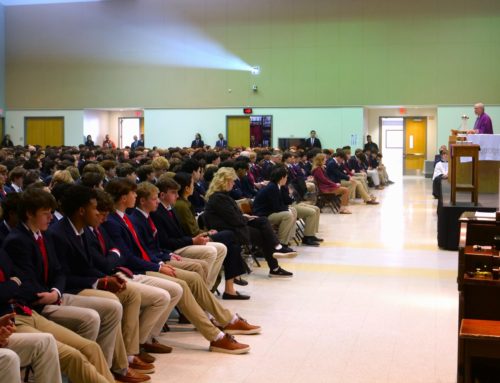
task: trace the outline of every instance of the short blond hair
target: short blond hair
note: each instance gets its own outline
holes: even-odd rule
[[[69,170],[57,170],[54,174],[52,178],[52,183],[53,185],[63,183],[71,184],[75,182]]]
[[[212,181],[211,182],[207,192],[206,193],[206,199],[208,200],[213,193],[219,192],[223,192],[227,191],[226,188],[227,184],[230,180],[234,180],[238,178],[234,169],[227,167],[222,167],[215,173]]]
[[[169,169],[170,165],[168,160],[164,157],[155,157],[151,163],[152,166],[155,171],[159,171],[162,170],[166,171]]]

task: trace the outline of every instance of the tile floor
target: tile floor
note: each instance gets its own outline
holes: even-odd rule
[[[266,266],[256,270],[248,277],[250,284],[240,291],[251,294],[251,301],[223,301],[226,306],[254,323],[262,325],[263,334],[255,336],[238,336],[237,340],[251,344],[250,354],[238,356],[207,352],[208,342],[188,326],[175,326],[170,333],[161,336],[161,341],[174,347],[174,353],[158,357],[153,382],[207,382],[271,382],[275,383],[394,382],[454,382],[456,378],[457,289],[456,282],[457,253],[438,250],[436,243],[436,204],[431,195],[431,181],[420,177],[408,177],[378,193],[380,206],[352,205],[353,215],[334,215],[325,211],[321,216],[320,235],[326,240],[320,248],[299,247],[299,257],[280,264],[296,274],[292,280],[268,279]]]

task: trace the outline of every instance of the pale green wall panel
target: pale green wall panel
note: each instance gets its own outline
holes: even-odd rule
[[[323,143],[324,147],[335,148],[350,144],[353,137],[357,140],[354,144],[361,148],[363,131],[363,108],[254,108],[254,115],[273,115],[273,145],[276,146],[279,138],[299,137],[304,138],[308,137],[310,130],[315,129]],[[206,144],[213,145],[217,138],[217,133],[226,133],[226,116],[242,115],[242,109],[223,108],[225,109],[188,109],[184,110],[146,109],[144,113],[146,145],[164,147],[178,146],[182,147],[189,146],[196,133],[200,133]]]

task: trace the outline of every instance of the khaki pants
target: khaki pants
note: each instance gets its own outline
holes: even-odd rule
[[[16,333],[9,336],[7,348],[10,350],[0,349],[0,371],[2,371],[0,378],[0,382],[11,383],[20,382],[20,367],[24,367],[31,366],[33,370],[35,383],[58,383],[62,382],[56,341],[51,334],[30,334]],[[6,350],[15,352],[15,361],[9,357],[5,359],[1,353]],[[6,359],[10,361],[6,366],[4,364]]]
[[[353,178],[360,182],[362,186],[366,193],[372,197],[371,193],[370,193],[368,184],[367,179],[367,174],[365,173],[355,173],[353,176]]]
[[[121,326],[118,326],[116,330],[114,348],[112,353],[104,352],[109,366],[112,366],[112,370],[118,372],[123,373],[128,366],[128,355],[135,355],[139,353],[139,329],[141,324],[139,318],[141,307],[141,296],[139,291],[133,286],[127,285],[126,289],[116,294],[101,290],[91,289],[86,289],[79,293],[80,296],[92,297],[118,300],[122,306],[123,313],[122,317]]]
[[[155,337],[159,335],[171,312],[180,299],[183,292],[181,287],[177,284],[171,282],[159,284],[154,282],[156,278],[149,277],[145,275],[134,275],[133,279],[128,278],[123,273],[118,273],[119,276],[127,280],[127,286],[133,287],[139,291],[141,295],[141,311],[139,320],[140,324],[139,341],[140,344],[149,343]]]
[[[182,270],[176,270],[176,278],[172,277],[156,272],[147,272],[147,276],[155,277],[160,280],[165,280],[169,282],[175,282],[181,286],[183,290],[182,297],[178,303],[179,308],[186,317],[207,340],[212,341],[219,335],[220,330],[213,325],[206,315],[205,311],[211,314],[220,324],[225,325],[232,321],[233,315],[230,311],[223,307],[209,290],[199,275],[195,273]]]
[[[56,340],[61,371],[68,377],[72,383],[114,383],[114,379],[109,369],[105,358],[99,345],[95,342],[82,337],[70,330],[53,322],[48,320],[34,311],[32,316],[24,316],[20,315],[16,316],[17,333],[37,333],[44,332],[52,334]]]
[[[209,242],[205,245],[195,245],[187,246],[183,248],[175,250],[174,253],[194,261],[200,262],[204,270],[205,276],[201,275],[210,289],[213,286],[221,269],[224,260],[228,250],[224,244],[215,242]],[[179,266],[177,261],[170,261],[171,265],[177,268],[190,271],[196,271],[191,269]]]
[[[288,245],[295,236],[296,230],[297,211],[292,206],[286,211],[277,213],[273,213],[267,217],[271,225],[278,226],[278,231],[277,236],[279,240],[282,244]]]
[[[48,319],[57,323],[71,330],[87,339],[94,340],[99,344],[108,363],[111,368],[117,333],[121,325],[122,315],[123,311],[122,306],[114,294],[104,291],[100,291],[98,297],[91,294],[96,294],[96,290],[88,290],[90,291],[83,290],[79,295],[67,294],[63,295],[61,306],[53,305],[46,305],[42,311],[42,315]],[[97,326],[97,336],[91,335],[87,329],[82,330],[82,326],[86,326],[87,318],[92,317],[90,320],[95,324],[94,314],[97,314],[97,321],[101,324]]]
[[[372,199],[372,198],[367,191],[363,187],[361,182],[354,178],[350,178],[352,179],[349,181],[342,180],[340,185],[347,187],[350,191],[350,197],[351,199],[356,198],[356,194],[359,194],[362,199],[366,202]]]
[[[311,205],[304,203],[292,204],[297,212],[297,219],[303,219],[305,223],[304,234],[306,236],[313,236],[317,233],[319,228],[320,210],[317,206]]]

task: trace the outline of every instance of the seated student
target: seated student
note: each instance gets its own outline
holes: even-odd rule
[[[248,174],[248,170],[249,166],[247,160],[239,160],[234,162],[233,167],[238,177],[235,181],[235,183],[231,196],[236,200],[243,198],[248,198],[253,199],[256,195],[258,191],[249,179]]]
[[[117,162],[113,160],[105,160],[100,163],[100,165],[104,168],[105,172],[105,176],[103,182],[103,186],[107,186],[105,185],[112,179],[116,177],[116,172]]]
[[[125,209],[134,207],[136,196],[135,190],[136,185],[129,181],[122,179],[112,180],[105,189],[113,197],[115,212],[108,217],[105,226],[111,239],[116,245],[122,255],[128,258],[127,265],[132,272],[145,274],[149,277],[158,277],[153,280],[147,281],[141,278],[136,279],[141,283],[153,284],[162,287],[156,280],[176,283],[182,286],[183,293],[178,305],[186,317],[210,343],[209,351],[237,354],[247,353],[251,348],[247,345],[239,343],[230,334],[255,334],[261,331],[261,327],[251,325],[237,315],[233,314],[218,302],[197,273],[174,268],[159,262],[153,254],[147,253],[139,239],[135,230],[128,217],[124,213]],[[213,316],[215,321],[221,325],[224,332],[218,329],[207,317],[206,312]]]
[[[26,175],[26,171],[23,167],[19,166],[15,166],[9,173],[9,184],[5,186],[6,191],[9,192],[13,192],[17,193],[22,192],[24,177]]]
[[[131,164],[127,163],[120,163],[116,168],[116,173],[117,177],[122,178],[126,178],[130,180],[135,183],[137,183],[137,178],[134,167]]]
[[[138,168],[137,167],[136,173],[139,180],[139,182],[149,182],[154,183],[155,181],[155,174],[152,165],[143,165]]]
[[[241,247],[232,231],[226,230],[219,232],[216,230],[211,230],[207,232],[211,241],[220,242],[226,246],[227,252],[224,262],[225,289],[222,298],[225,299],[235,299],[242,300],[249,299],[250,296],[241,294],[234,289],[234,278],[246,273],[246,268],[243,260],[241,256]],[[192,208],[191,204],[188,199],[194,188],[192,176],[187,173],[180,172],[175,175],[174,180],[178,183],[180,188],[178,192],[179,196],[174,206],[177,218],[178,217],[180,226],[185,234],[191,237],[204,233],[199,227]],[[245,283],[239,279],[239,283]]]
[[[14,272],[12,261],[5,251],[1,248],[0,253],[0,315],[11,313],[13,306],[17,313],[16,318],[16,333],[22,334],[27,333],[30,337],[45,332],[53,335],[56,339],[57,350],[61,371],[74,383],[86,383],[90,382],[101,383],[113,383],[114,379],[109,370],[104,356],[99,346],[93,341],[88,340],[66,328],[46,319],[30,307],[26,306],[25,302],[31,300],[33,294],[29,285],[29,281],[23,281]],[[56,365],[49,364],[51,374],[57,375]],[[35,369],[35,377],[39,377],[43,372],[39,370],[45,366]],[[57,376],[52,380],[47,380],[47,383],[61,381]]]
[[[360,183],[366,193],[372,198],[374,198],[374,195],[370,193],[368,182],[368,176],[362,167],[359,159],[355,156],[351,155],[351,146],[344,146],[342,149],[346,156],[343,166],[346,172],[349,176],[353,178]],[[357,153],[362,149],[357,149],[356,152]]]
[[[221,243],[212,241],[206,233],[200,233],[192,237],[185,233],[180,225],[174,205],[177,200],[178,194],[179,186],[172,178],[165,175],[160,178],[156,185],[159,191],[159,198],[160,202],[155,210],[151,212],[151,217],[158,231],[158,240],[161,248],[173,250],[175,254],[193,260],[204,261],[202,265],[206,264],[206,275],[205,279],[208,287],[212,290],[227,253],[227,249],[225,245]]]
[[[154,182],[152,183],[156,183],[159,178],[168,171],[170,165],[168,160],[164,157],[159,156],[161,157],[158,157],[154,158],[151,164],[153,168],[154,174]]]
[[[17,193],[10,193],[1,203],[1,218],[2,220],[0,224],[0,247],[4,240],[13,228],[17,226],[19,222],[18,217],[17,210],[21,200],[21,194]]]
[[[330,180],[326,175],[325,162],[326,157],[323,153],[319,153],[314,157],[313,164],[312,174],[314,178],[320,192],[324,194],[333,194],[341,196],[341,205],[340,214],[353,214],[347,208],[349,201],[349,190],[341,185]]]
[[[220,168],[215,175],[207,193],[208,201],[204,216],[205,222],[209,228],[219,230],[229,230],[234,231],[241,245],[247,245],[256,244],[262,251],[270,270],[269,277],[277,277],[288,278],[293,276],[293,274],[281,268],[275,258],[297,256],[296,252],[289,248],[280,244],[267,218],[245,215],[240,210],[236,203],[228,194],[231,189],[236,178],[236,174],[232,168]]]
[[[8,170],[6,166],[0,164],[0,201],[4,199],[5,199],[6,195],[7,195],[7,191],[5,190],[5,186],[8,175]]]
[[[310,174],[306,176],[306,172],[299,163],[299,156],[295,153],[288,152],[284,153],[282,158],[283,162],[286,166],[288,171],[288,183],[290,183],[296,188],[306,189],[300,194],[305,195],[306,192],[312,193],[315,191],[314,178]]]
[[[205,200],[204,196],[206,192],[202,180],[202,168],[199,162],[193,159],[190,159],[183,162],[181,166],[180,171],[192,174],[195,185],[195,188],[190,198],[190,201],[195,209],[196,213],[201,213],[204,209],[205,204]]]
[[[56,255],[54,242],[51,236],[45,233],[51,220],[51,211],[55,206],[55,201],[51,194],[39,188],[28,188],[22,195],[19,211],[20,224],[10,232],[4,241],[3,248],[14,264],[14,270],[16,274],[26,286],[30,294],[27,304],[35,308],[45,317],[73,330],[78,334],[88,339],[97,340],[109,362],[113,352],[116,332],[119,325],[123,309],[119,303],[111,299],[89,297],[65,293],[66,279]]]
[[[377,169],[379,172],[380,177],[381,181],[382,182],[386,185],[390,185],[395,183],[394,182],[390,180],[385,166],[382,161],[383,160],[383,156],[381,152],[376,153],[376,160],[378,164]]]
[[[441,145],[439,149],[439,153],[435,155],[434,161],[434,165],[433,166],[435,167],[437,163],[441,161],[442,157],[442,153],[445,151],[447,151],[447,146],[445,145]]]
[[[376,190],[382,190],[385,188],[381,185],[378,170],[374,166],[373,161],[371,156],[371,152],[369,149],[365,149],[363,152],[358,155],[361,160],[362,165],[367,174],[371,179],[374,185]]]
[[[348,174],[343,166],[347,158],[343,151],[337,151],[327,164],[326,169],[326,173],[329,178],[335,183],[339,183],[350,190],[350,194],[351,198],[355,198],[357,192],[367,205],[377,205],[376,198],[369,195],[363,187],[360,182],[353,178]]]
[[[27,334],[15,333],[15,313],[9,313],[4,315],[0,316],[0,370],[2,373],[1,382],[10,383],[21,383],[20,369],[30,367],[33,371],[33,378],[35,383],[62,383],[57,348],[55,338],[50,334],[45,333],[33,334]]]
[[[432,179],[433,181],[433,189],[432,193],[435,198],[438,199],[442,196],[441,181],[443,179],[448,179],[448,154],[447,150],[442,150],[441,159],[435,166]]]
[[[156,322],[147,316],[152,315],[155,319],[159,316],[163,317],[163,324],[168,314],[165,312],[170,301],[170,297],[163,294],[162,306],[160,310],[145,308],[141,311],[141,292],[133,285],[128,285],[121,277],[102,272],[94,265],[90,251],[90,236],[84,232],[85,227],[98,224],[99,216],[95,191],[83,186],[76,185],[68,189],[62,200],[62,209],[65,214],[64,218],[51,226],[49,232],[57,242],[56,252],[61,263],[67,280],[66,290],[70,292],[90,296],[109,298],[113,295],[112,299],[119,299],[123,307],[123,313],[121,325],[116,334],[114,370],[116,376],[122,375],[134,378],[140,381],[149,381],[148,377],[134,372],[150,373],[154,371],[154,365],[145,363],[139,356],[139,344],[151,343],[151,339],[147,338]],[[148,334],[142,339],[138,338],[140,334]],[[170,352],[171,348],[166,348],[163,352]],[[108,355],[110,366],[112,355]]]
[[[284,201],[280,190],[281,186],[286,185],[287,175],[286,169],[282,167],[276,167],[270,174],[270,181],[268,185],[259,191],[253,202],[252,210],[254,215],[267,217],[270,223],[278,226],[278,238],[283,246],[288,246],[295,235],[296,229],[297,211],[293,208],[289,207]]]

